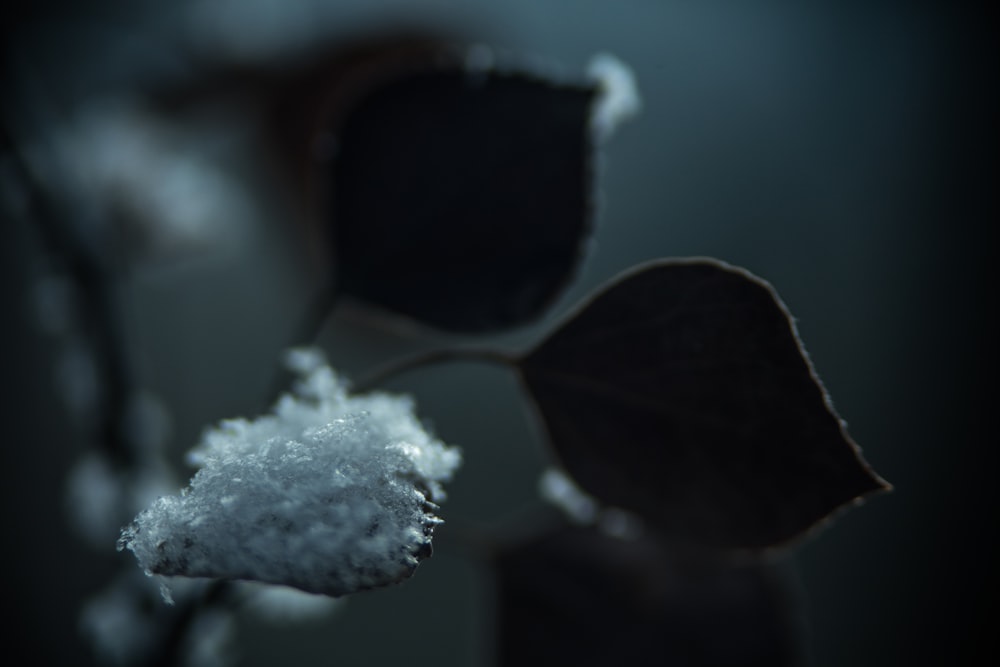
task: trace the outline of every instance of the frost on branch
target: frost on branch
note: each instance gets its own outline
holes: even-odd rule
[[[597,86],[598,92],[591,118],[591,126],[599,140],[607,140],[621,124],[638,114],[642,107],[642,103],[634,73],[630,67],[616,57],[606,53],[594,55],[588,66],[588,74]]]
[[[431,555],[431,533],[440,520],[433,513],[445,496],[441,483],[449,479],[460,462],[460,453],[429,435],[415,418],[410,398],[379,393],[349,397],[343,384],[317,353],[301,349],[289,355],[289,365],[300,377],[292,394],[282,396],[271,413],[253,420],[231,419],[207,431],[189,458],[200,469],[180,495],[160,498],[123,531],[118,547],[133,550],[141,566],[151,574],[252,580],[292,586],[310,592],[337,596],[399,582],[411,575],[421,559]]]

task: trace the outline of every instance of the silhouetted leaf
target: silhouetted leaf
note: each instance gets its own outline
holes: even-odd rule
[[[581,487],[606,503],[632,510],[674,538],[722,548],[766,547],[795,538],[842,505],[887,486],[864,464],[803,352],[789,314],[768,284],[744,271],[710,259],[657,261],[625,275],[588,303],[520,363],[523,378],[534,397],[559,459]]]
[[[486,71],[474,72],[455,66],[412,71],[380,86],[361,99],[336,130],[337,143],[332,165],[331,223],[339,291],[440,329],[467,332],[488,331],[525,323],[540,315],[572,275],[589,228],[591,183],[589,115],[594,92],[590,87],[560,85],[524,75]]]
[[[498,645],[499,665],[553,664],[564,665],[640,665],[738,667],[780,667],[801,664],[801,643],[790,614],[792,598],[774,567],[754,564],[735,567],[715,563],[675,561],[661,543],[647,535],[634,540],[606,536],[594,527],[561,529],[508,550],[498,558],[499,633]]]

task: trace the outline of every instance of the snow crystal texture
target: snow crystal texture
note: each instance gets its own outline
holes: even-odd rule
[[[231,419],[208,431],[188,458],[200,469],[179,496],[161,497],[124,530],[118,546],[133,551],[141,566],[151,574],[250,580],[292,586],[308,592],[337,596],[399,582],[411,575],[421,559],[430,555],[432,529],[441,522],[433,513],[445,496],[442,486],[460,464],[460,452],[427,434],[415,416],[410,398],[379,393],[349,397],[345,386],[315,351],[299,350],[290,354],[289,366],[301,376],[292,394],[282,396],[271,413],[253,420]]]

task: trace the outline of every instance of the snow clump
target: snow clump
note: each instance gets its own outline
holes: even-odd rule
[[[300,376],[292,393],[281,397],[270,414],[251,420],[230,419],[207,431],[188,459],[200,469],[179,496],[161,497],[124,529],[117,546],[131,550],[147,574],[246,580],[285,585],[308,592],[336,596],[393,584],[410,576],[423,558],[430,556],[432,531],[441,521],[434,513],[446,495],[441,483],[449,480],[461,461],[460,452],[429,435],[416,418],[411,398],[380,393],[349,397],[345,386],[315,350],[296,350],[289,354],[289,367]]]

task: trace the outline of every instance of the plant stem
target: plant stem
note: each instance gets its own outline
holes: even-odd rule
[[[411,356],[395,360],[377,368],[359,381],[352,383],[352,391],[360,393],[372,390],[393,377],[420,367],[441,363],[471,361],[511,367],[517,365],[518,359],[513,355],[496,350],[458,347],[434,350],[417,353]]]

